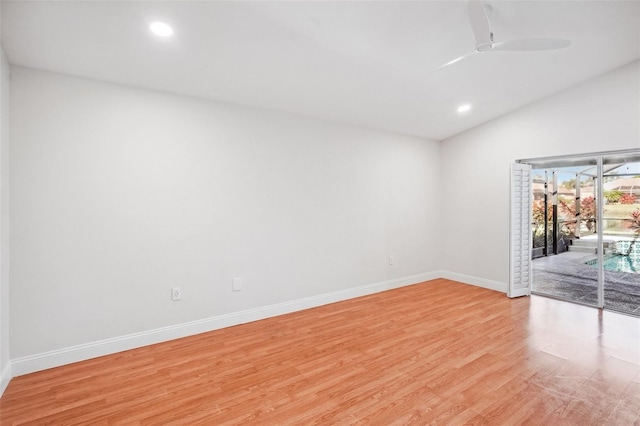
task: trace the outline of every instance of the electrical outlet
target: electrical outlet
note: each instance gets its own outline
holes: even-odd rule
[[[181,287],[173,287],[172,290],[172,300],[174,301],[181,300],[182,293],[181,291]]]
[[[395,261],[395,260],[394,256],[389,256],[389,265],[394,265]]]
[[[236,277],[232,279],[232,291],[241,291],[242,289],[242,278],[238,277]]]

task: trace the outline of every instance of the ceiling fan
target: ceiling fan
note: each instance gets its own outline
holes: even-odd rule
[[[476,42],[476,45],[474,50],[456,58],[442,65],[434,70],[436,71],[451,65],[477,53],[486,53],[494,51],[541,51],[565,48],[571,44],[571,40],[547,38],[534,38],[520,39],[505,41],[494,41],[494,35],[491,29],[491,23],[489,18],[492,7],[484,2],[475,0],[468,1],[469,18]]]

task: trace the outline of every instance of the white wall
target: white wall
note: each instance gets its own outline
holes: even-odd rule
[[[282,114],[126,87],[17,67],[12,69],[11,188],[12,239],[11,358],[18,359],[110,338],[349,289],[437,270],[439,262],[440,143]],[[183,301],[170,301],[170,287],[182,286]],[[244,291],[231,292],[231,278],[243,277]],[[396,257],[396,265],[387,264],[390,254]]]
[[[10,239],[9,226],[9,194],[10,190],[9,181],[9,128],[10,118],[9,97],[10,93],[9,66],[3,50],[0,47],[0,396],[6,387],[11,377],[10,350],[10,325],[9,321],[10,315],[10,284],[9,279],[10,275],[9,262],[10,256],[9,243]]]
[[[453,272],[447,276],[469,282],[491,282],[505,291],[508,280],[509,165],[518,159],[624,149],[640,148],[640,62],[635,62],[591,81],[567,90],[498,119],[442,142],[441,149],[443,224],[442,239],[442,270]]]
[[[637,62],[440,143],[255,109],[130,88],[18,67],[12,68],[10,191],[11,199],[11,358],[16,375],[142,343],[140,336],[152,330],[175,330],[186,324],[201,324],[184,330],[190,331],[342,298],[439,275],[505,290],[508,277],[508,168],[515,159],[640,147],[640,66]],[[7,272],[7,159],[8,69],[5,61],[1,71],[2,133],[0,250],[3,256],[2,269],[0,363],[7,365]],[[233,293],[230,288],[232,276],[242,276],[245,290]],[[170,287],[181,285],[183,301],[170,302]],[[160,333],[149,343],[173,335]],[[389,255],[396,257],[396,265],[387,265]],[[255,314],[234,317],[239,311]]]

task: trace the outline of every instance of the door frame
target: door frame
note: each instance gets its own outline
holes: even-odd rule
[[[595,193],[597,206],[597,215],[596,219],[597,235],[597,305],[588,305],[600,308],[604,308],[604,289],[605,277],[603,263],[603,239],[604,199],[603,192],[604,158],[610,156],[623,156],[627,155],[640,158],[640,149],[629,149],[625,150],[609,151],[590,153],[516,160],[512,165],[512,171],[514,165],[528,165],[532,168],[570,167],[574,165],[584,165],[584,161],[588,159],[595,160],[597,173]],[[514,280],[513,271],[515,267],[513,261],[515,248],[513,239],[516,234],[532,236],[532,224],[530,219],[527,223],[521,221],[519,229],[513,227],[517,225],[510,216],[510,279],[508,297],[516,297],[531,294],[512,290],[517,284]],[[510,200],[510,211],[512,215],[516,201],[513,182],[513,171],[512,178]],[[528,193],[521,192],[518,197],[527,197],[531,200],[533,196],[531,184],[527,188],[520,188]],[[529,275],[529,291],[533,280],[532,274]],[[531,245],[529,251],[529,259],[531,259]]]

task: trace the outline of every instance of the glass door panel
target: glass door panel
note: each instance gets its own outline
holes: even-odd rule
[[[627,155],[625,156],[605,156],[603,160],[603,217],[602,224],[604,253],[603,257],[604,279],[604,308],[640,316],[640,159]]]
[[[594,306],[598,306],[598,269],[592,265],[597,263],[598,242],[597,231],[597,167],[595,158],[586,158],[579,161],[572,160],[570,165],[556,164],[544,164],[536,165],[532,172],[533,181],[532,230],[533,243],[532,258],[532,292]]]

